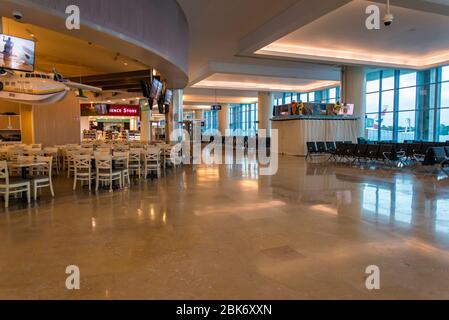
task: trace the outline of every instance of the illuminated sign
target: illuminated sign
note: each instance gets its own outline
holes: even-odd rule
[[[140,106],[136,105],[118,105],[96,104],[81,104],[81,116],[119,116],[140,117]]]
[[[139,116],[140,114],[140,107],[138,106],[131,106],[125,105],[127,106],[115,105],[110,105],[109,108],[108,115],[115,116]]]

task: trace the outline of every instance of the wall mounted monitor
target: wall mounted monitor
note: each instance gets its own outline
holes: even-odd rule
[[[144,97],[148,99],[150,98],[151,90],[151,89],[146,81],[142,80],[140,81],[142,93]]]
[[[163,84],[158,80],[157,79],[153,79],[150,95],[150,98],[154,100],[158,101],[160,96],[162,92]]]
[[[170,105],[172,101],[173,94],[172,90],[167,89],[165,95],[165,100],[164,104],[166,105]]]
[[[16,37],[3,34],[0,34],[0,68],[15,70],[19,71],[32,72],[34,71],[35,57],[35,43],[34,41]]]

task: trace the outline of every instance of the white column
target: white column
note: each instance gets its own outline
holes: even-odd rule
[[[359,118],[357,126],[357,137],[366,137],[365,130],[366,102],[366,69],[362,67],[345,67],[342,72],[342,84],[341,93],[342,103],[355,104],[354,116]]]
[[[194,120],[203,120],[203,110],[195,110],[194,115]]]
[[[267,129],[267,136],[270,137],[271,135],[271,122],[270,120],[273,116],[274,98],[273,93],[269,92],[259,92],[258,97],[258,114],[259,122],[258,129]]]
[[[170,137],[171,133],[175,130],[182,129],[183,115],[183,89],[177,89],[173,91],[173,101],[169,111],[168,115],[166,115],[166,141],[170,141]],[[171,141],[172,142],[179,142],[177,141]]]
[[[221,132],[222,136],[225,136],[227,128],[228,130],[229,128],[229,110],[230,106],[228,105],[222,105],[222,110],[218,112],[218,121],[219,131]]]
[[[151,115],[151,111],[142,111],[141,114],[141,141],[151,141],[151,130],[150,123]]]

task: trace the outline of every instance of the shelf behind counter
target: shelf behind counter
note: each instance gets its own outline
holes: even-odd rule
[[[282,154],[298,156],[307,156],[307,142],[326,141],[356,141],[357,137],[358,125],[360,118],[351,116],[313,116],[291,115],[289,116],[277,116],[272,118],[272,129],[277,130],[278,134],[278,152]]]

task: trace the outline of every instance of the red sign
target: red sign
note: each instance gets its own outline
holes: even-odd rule
[[[109,105],[108,115],[113,116],[140,116],[140,108],[139,106],[127,105]]]
[[[81,116],[131,116],[140,117],[140,106],[136,105],[118,105],[96,104],[81,104]]]

